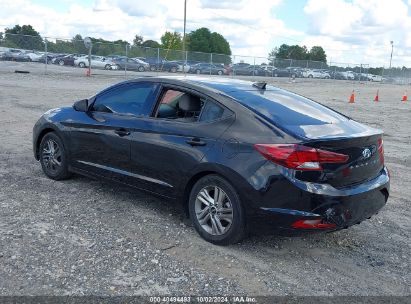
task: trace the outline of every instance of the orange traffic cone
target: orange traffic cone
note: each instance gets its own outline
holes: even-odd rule
[[[349,103],[355,103],[355,94],[353,89],[351,96],[350,94]]]
[[[401,101],[405,103],[408,99],[407,94],[407,92],[405,91]]]
[[[377,90],[376,97],[375,95],[374,102],[379,102],[379,90]]]

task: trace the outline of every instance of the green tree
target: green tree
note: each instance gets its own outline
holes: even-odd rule
[[[228,41],[220,34],[216,32],[211,32],[208,28],[204,28],[204,27],[191,32],[187,36],[188,50],[197,52],[214,53],[220,54],[231,55],[231,49]]]
[[[327,62],[327,57],[325,52],[323,48],[320,46],[314,46],[310,49],[309,54],[309,59],[315,61]]]
[[[147,40],[143,42],[141,46],[143,47],[154,48],[160,48],[160,44],[156,41],[152,40]]]
[[[135,35],[135,38],[133,40],[133,46],[136,46],[137,47],[142,45],[143,41],[144,41],[143,36],[137,35]]]
[[[269,55],[275,50],[275,54],[277,59],[288,59],[303,60],[308,59],[308,54],[307,49],[305,46],[293,45],[282,44],[279,48],[273,50]]]
[[[181,50],[182,48],[182,37],[180,33],[176,32],[170,32],[166,31],[161,37],[160,39],[161,41],[161,47],[165,49]]]
[[[5,28],[5,46],[18,48],[32,50],[44,50],[44,45],[40,33],[35,30],[31,25],[25,25],[21,26],[16,24],[13,28]]]
[[[213,53],[222,54],[231,55],[231,51],[230,46],[227,40],[220,34],[216,32],[213,32],[211,35],[211,52]]]

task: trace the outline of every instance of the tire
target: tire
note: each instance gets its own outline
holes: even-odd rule
[[[58,135],[54,132],[50,132],[45,135],[42,139],[39,148],[39,157],[43,172],[51,179],[56,180],[61,180],[69,178],[71,174],[68,170],[68,164],[67,155],[62,141]],[[52,157],[52,160],[49,159]]]
[[[145,70],[146,69],[142,66],[139,66],[138,69],[139,72],[144,72]]]
[[[310,74],[309,76],[308,74],[308,78],[313,78],[313,75]]]
[[[106,64],[104,68],[106,69],[104,70],[111,70],[112,69],[110,64]]]
[[[61,60],[57,63],[61,66],[64,66],[64,62],[65,61]]]
[[[87,65],[83,62],[81,62],[77,65],[81,68],[85,68],[86,66]]]
[[[156,67],[154,66],[150,66],[150,71],[156,71]]]
[[[217,70],[217,74],[221,76],[222,74],[223,76],[223,71],[219,70],[218,72]]]
[[[245,235],[246,230],[244,213],[238,193],[228,181],[217,175],[207,175],[199,180],[192,188],[189,199],[189,214],[195,228],[202,238],[211,243],[218,245],[227,245],[239,242]],[[213,204],[215,201],[213,197],[215,193],[215,188],[219,189],[220,197],[220,203]],[[204,202],[209,203],[208,208]]]
[[[171,67],[170,70],[171,73],[176,73],[177,72],[177,68],[175,67]]]
[[[196,74],[201,74],[201,70],[197,69],[196,72]]]

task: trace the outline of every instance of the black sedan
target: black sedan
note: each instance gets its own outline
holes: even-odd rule
[[[211,79],[191,77],[146,77],[120,83],[101,91],[93,97],[76,102],[73,106],[49,110],[36,123],[33,130],[33,146],[35,158],[40,161],[44,173],[53,180],[67,179],[73,171],[88,176],[116,181],[181,203],[186,213],[191,219],[195,228],[204,239],[215,244],[228,244],[237,242],[245,236],[254,220],[267,219],[277,228],[294,232],[332,231],[345,228],[369,218],[380,210],[388,199],[390,178],[384,163],[382,132],[359,123],[311,100],[264,83],[254,83],[230,79]]]
[[[61,66],[65,66],[63,65],[70,66],[75,66],[74,62],[77,57],[76,57],[73,55],[63,55],[56,57],[52,59],[52,63],[57,64]]]

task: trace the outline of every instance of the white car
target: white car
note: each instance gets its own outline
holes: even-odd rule
[[[30,59],[30,60],[34,62],[38,62],[41,57],[42,57],[44,53],[36,52],[32,51],[34,52],[26,52],[25,55],[27,55]]]
[[[302,76],[306,78],[315,78],[328,79],[330,78],[330,74],[324,71],[318,70],[313,70],[307,69],[302,72]]]
[[[376,82],[381,82],[383,80],[382,77],[383,76],[371,74],[368,74],[367,77],[369,81]]]
[[[118,66],[112,61],[104,57],[100,56],[91,55],[91,67],[93,68],[111,70],[118,69]],[[74,65],[84,68],[89,66],[88,56],[78,57],[74,62]]]

